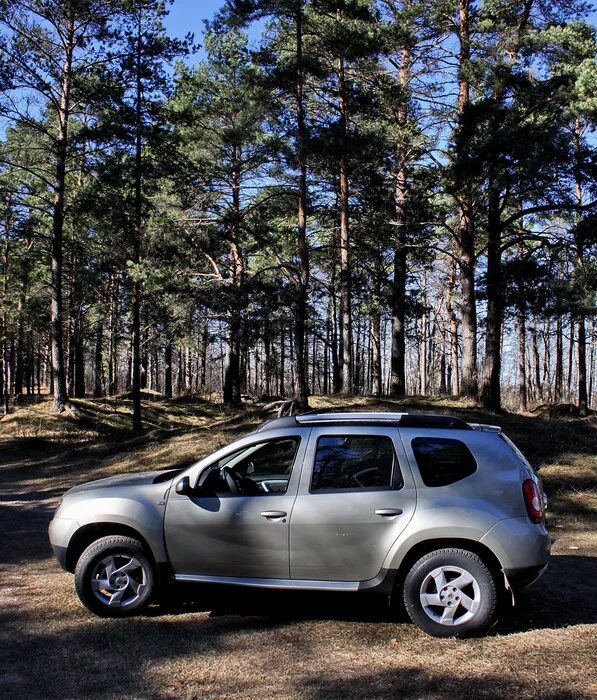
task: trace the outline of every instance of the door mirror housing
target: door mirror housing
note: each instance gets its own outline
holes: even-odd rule
[[[175,490],[177,494],[184,495],[189,495],[192,491],[190,480],[189,476],[184,476],[176,483]]]

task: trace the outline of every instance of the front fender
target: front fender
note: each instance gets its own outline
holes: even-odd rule
[[[164,541],[163,526],[165,507],[165,502],[163,484],[160,489],[145,498],[120,496],[100,495],[94,497],[89,491],[79,498],[75,498],[69,503],[63,505],[56,519],[57,524],[51,526],[50,537],[52,545],[68,548],[69,543],[76,532],[90,525],[103,525],[111,523],[133,529],[144,539],[151,550],[156,563],[163,563],[167,561]],[[60,521],[76,522],[77,528],[72,525],[61,527]],[[63,536],[62,541],[52,540],[54,534],[60,532]]]

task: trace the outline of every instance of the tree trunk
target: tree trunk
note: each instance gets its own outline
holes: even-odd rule
[[[579,415],[585,418],[588,414],[587,376],[586,355],[586,338],[585,315],[581,312],[577,315],[578,331],[578,401]],[[581,143],[582,125],[579,117],[575,121],[574,137],[575,159],[576,198],[578,206],[582,205],[583,199],[581,157]],[[584,266],[584,250],[585,244],[583,230],[578,226],[580,217],[577,215],[577,225],[575,229],[576,265],[582,270]]]
[[[202,336],[201,359],[201,365],[200,376],[201,388],[205,389],[206,385],[207,373],[207,356],[209,340],[209,328],[207,319],[206,319],[203,327]]]
[[[339,177],[340,191],[340,305],[342,344],[342,379],[341,394],[349,394],[353,392],[353,379],[352,375],[353,367],[352,345],[351,274],[350,246],[349,211],[349,185],[347,167],[347,144],[348,122],[345,79],[344,59],[340,58],[338,64],[339,109],[341,137]]]
[[[294,399],[300,410],[308,410],[307,355],[305,345],[305,334],[310,273],[309,250],[306,232],[307,224],[307,207],[306,120],[303,91],[304,87],[303,48],[303,0],[298,0],[295,20],[296,30],[296,49],[295,101],[297,121],[298,200],[297,215],[297,246],[299,261],[299,271],[296,277],[296,289],[293,363],[294,371]]]
[[[390,387],[390,396],[403,397],[406,393],[405,357],[406,349],[405,334],[407,263],[406,234],[407,219],[406,212],[408,177],[408,162],[407,145],[401,137],[396,149],[397,164],[394,188],[394,205],[397,230],[394,240],[393,280],[391,289],[392,297],[392,335]],[[401,132],[407,129],[408,123],[408,93],[411,76],[411,49],[405,46],[401,52],[401,58],[398,78],[402,89],[401,103],[394,115]]]
[[[164,364],[164,393],[165,397],[171,399],[173,395],[172,370],[172,358],[173,350],[172,343],[169,339],[165,347]]]
[[[445,298],[446,310],[449,319],[450,337],[450,379],[451,385],[450,390],[453,395],[458,395],[460,391],[459,380],[458,336],[458,319],[453,306],[453,298],[457,272],[456,267],[456,262],[452,257],[450,260],[450,270]]]
[[[285,330],[283,322],[280,326],[280,355],[279,378],[279,395],[284,398],[285,392],[285,375],[286,359],[285,336]]]
[[[227,340],[227,349],[223,396],[224,403],[235,405],[239,404],[241,400],[240,359],[242,329],[241,320],[242,297],[244,290],[244,272],[240,246],[240,225],[241,215],[239,162],[241,155],[236,144],[233,149],[232,196],[232,228],[230,236],[230,247],[232,283],[235,294],[229,314],[229,336]]]
[[[541,401],[543,400],[543,385],[541,377],[541,367],[536,325],[535,325],[530,329],[531,333],[532,351],[535,381],[537,392],[537,399]]]
[[[27,257],[22,263],[21,285],[17,310],[17,339],[15,365],[14,388],[14,396],[15,402],[18,402],[22,396],[23,391],[24,369],[25,349],[24,345],[25,329],[25,310],[27,299],[29,280],[29,268]]]
[[[67,146],[69,134],[69,119],[71,106],[72,66],[75,24],[74,17],[71,12],[67,20],[64,41],[64,60],[62,68],[56,146],[56,154],[51,253],[51,317],[52,339],[52,366],[54,390],[54,410],[59,413],[65,409],[68,403],[63,346],[63,297],[62,288],[64,211],[65,205],[66,172],[67,158]]]
[[[5,234],[3,261],[2,309],[2,316],[0,320],[0,339],[2,342],[2,392],[1,392],[4,416],[10,412],[10,366],[8,336],[8,315],[7,311],[8,305],[7,294],[9,282],[9,267],[11,247],[10,242],[10,238],[11,218],[7,215],[4,222]]]
[[[559,312],[556,322],[556,349],[554,387],[554,402],[558,403],[563,400],[563,323],[561,314]]]
[[[570,320],[570,338],[568,352],[568,366],[567,377],[566,400],[569,404],[572,400],[573,367],[574,361],[575,328],[575,318],[571,313]]]
[[[458,235],[455,240],[455,247],[459,261],[461,281],[462,351],[462,368],[461,393],[465,396],[476,398],[478,387],[477,364],[477,323],[475,281],[475,269],[476,263],[473,212],[473,200],[470,179],[466,173],[470,156],[470,148],[468,130],[470,87],[470,0],[459,0],[459,83],[457,109],[456,162],[461,174],[457,177],[456,188],[456,199],[458,206]]]
[[[94,359],[94,390],[93,394],[95,398],[103,397],[104,391],[103,351],[103,322],[98,319],[96,330],[96,337]]]
[[[133,260],[137,269],[140,263],[141,253],[142,223],[142,98],[142,10],[139,6],[137,13],[136,57],[135,70],[136,85],[135,102],[135,145],[134,200],[133,253]],[[132,427],[134,432],[140,432],[142,428],[141,394],[141,285],[138,270],[133,281],[132,304],[132,331],[133,335],[132,350],[132,375],[131,389],[133,409]]]
[[[373,376],[373,390],[375,396],[382,396],[382,367],[381,344],[381,315],[380,310],[376,307],[371,317],[371,334],[372,354]]]
[[[495,182],[494,176],[490,176],[490,186],[488,214],[487,286],[486,342],[484,375],[480,395],[480,399],[483,406],[489,410],[499,411],[501,407],[501,389],[500,384],[501,362],[501,335],[503,310],[501,272],[501,243],[500,198]]]
[[[518,409],[520,413],[524,413],[528,410],[527,395],[526,353],[526,306],[524,298],[524,289],[519,289],[519,296],[517,314],[518,350],[519,385],[518,386]]]
[[[76,336],[74,350],[75,354],[74,363],[74,396],[78,398],[84,398],[86,394],[85,377],[85,348],[81,325],[81,321],[78,319],[78,330]]]

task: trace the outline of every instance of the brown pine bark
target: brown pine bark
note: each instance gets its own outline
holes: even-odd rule
[[[556,338],[555,349],[556,355],[555,359],[554,382],[554,402],[559,404],[563,399],[563,323],[561,314],[558,314],[556,321]]]
[[[97,398],[102,397],[104,393],[104,381],[103,358],[103,323],[101,319],[99,319],[96,326],[96,333],[94,359],[94,388],[93,395]]]
[[[347,151],[348,121],[346,90],[345,65],[344,58],[339,58],[338,63],[338,90],[341,140],[339,169],[340,203],[340,308],[342,343],[342,375],[341,394],[349,394],[353,393],[352,317],[352,291],[350,251],[349,202],[349,184],[347,164],[348,155]]]
[[[459,376],[458,334],[458,319],[453,306],[453,298],[457,273],[455,260],[451,257],[450,262],[450,269],[446,291],[445,301],[447,314],[449,319],[450,341],[450,390],[453,395],[458,395],[460,391]]]
[[[520,295],[518,304],[517,315],[518,353],[518,409],[520,413],[524,413],[528,410],[527,393],[526,347],[526,306],[524,302],[524,296]]]
[[[381,343],[381,314],[377,306],[371,316],[371,335],[372,357],[372,386],[374,395],[378,396],[382,396],[382,366]]]
[[[134,190],[133,254],[133,261],[138,267],[141,257],[142,221],[142,112],[143,86],[142,79],[142,11],[139,7],[137,18],[135,69],[136,86],[135,97],[135,157]],[[132,365],[131,390],[133,410],[132,427],[134,432],[142,431],[141,381],[141,283],[137,274],[133,280],[132,301]]]
[[[394,238],[392,292],[392,319],[391,332],[392,340],[390,370],[390,395],[396,397],[406,396],[406,377],[405,373],[406,351],[405,333],[407,264],[406,233],[407,219],[406,210],[408,179],[408,164],[407,145],[400,136],[396,149],[396,168],[394,190],[394,202],[396,233]],[[405,130],[408,123],[407,95],[411,78],[411,50],[405,46],[401,52],[401,57],[398,76],[402,92],[401,104],[395,113],[395,119],[400,130]]]
[[[298,0],[295,18],[295,47],[296,65],[295,88],[295,103],[297,126],[298,193],[297,206],[297,249],[299,261],[299,270],[295,280],[296,294],[294,313],[295,318],[293,338],[294,342],[293,363],[293,397],[300,410],[308,410],[307,354],[305,344],[305,337],[308,293],[310,282],[310,269],[309,250],[307,238],[307,202],[306,117],[304,101],[303,31],[303,0]]]
[[[460,173],[456,183],[456,200],[458,207],[457,235],[455,239],[455,248],[460,266],[462,334],[462,376],[460,390],[463,395],[476,398],[478,386],[477,363],[477,323],[475,277],[476,264],[472,190],[470,181],[465,172],[470,152],[467,133],[469,113],[470,89],[469,73],[470,55],[470,20],[471,4],[470,0],[459,0],[459,80],[457,110],[456,159]]]
[[[586,337],[585,314],[581,311],[577,314],[578,337],[578,401],[579,415],[585,418],[588,414],[587,371],[586,354]],[[581,163],[581,147],[582,125],[579,117],[575,120],[574,137],[574,144],[576,165],[575,169],[576,191],[576,199],[578,206],[582,206],[583,196],[583,187]],[[575,244],[576,264],[581,270],[584,266],[584,249],[585,245],[583,231],[578,225],[580,217],[577,216],[577,225],[575,229]]]
[[[543,400],[543,384],[541,376],[541,368],[539,348],[536,325],[535,325],[530,329],[531,339],[531,343],[533,362],[533,368],[537,397],[538,400]]]
[[[235,293],[229,313],[229,324],[223,394],[223,402],[237,406],[241,401],[241,389],[240,366],[241,338],[242,331],[241,322],[241,314],[244,270],[240,246],[240,225],[241,215],[239,162],[240,158],[240,149],[236,144],[233,148],[233,166],[231,175],[232,191],[232,221],[230,239],[231,278]]]
[[[166,398],[172,398],[173,394],[172,369],[173,346],[171,340],[168,340],[165,347],[164,362],[164,394]]]
[[[64,56],[61,74],[60,94],[57,117],[56,154],[53,211],[52,224],[51,265],[51,319],[52,365],[54,397],[54,410],[61,413],[68,405],[63,344],[63,246],[64,218],[69,129],[69,120],[71,108],[71,93],[73,77],[73,55],[75,47],[75,17],[71,11],[66,23],[63,40]]]

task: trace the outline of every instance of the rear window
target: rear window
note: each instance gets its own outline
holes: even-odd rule
[[[412,447],[423,483],[430,487],[437,487],[449,485],[459,481],[473,474],[477,468],[477,464],[472,454],[468,448],[462,441],[446,438],[426,438],[421,437],[412,439]]]

